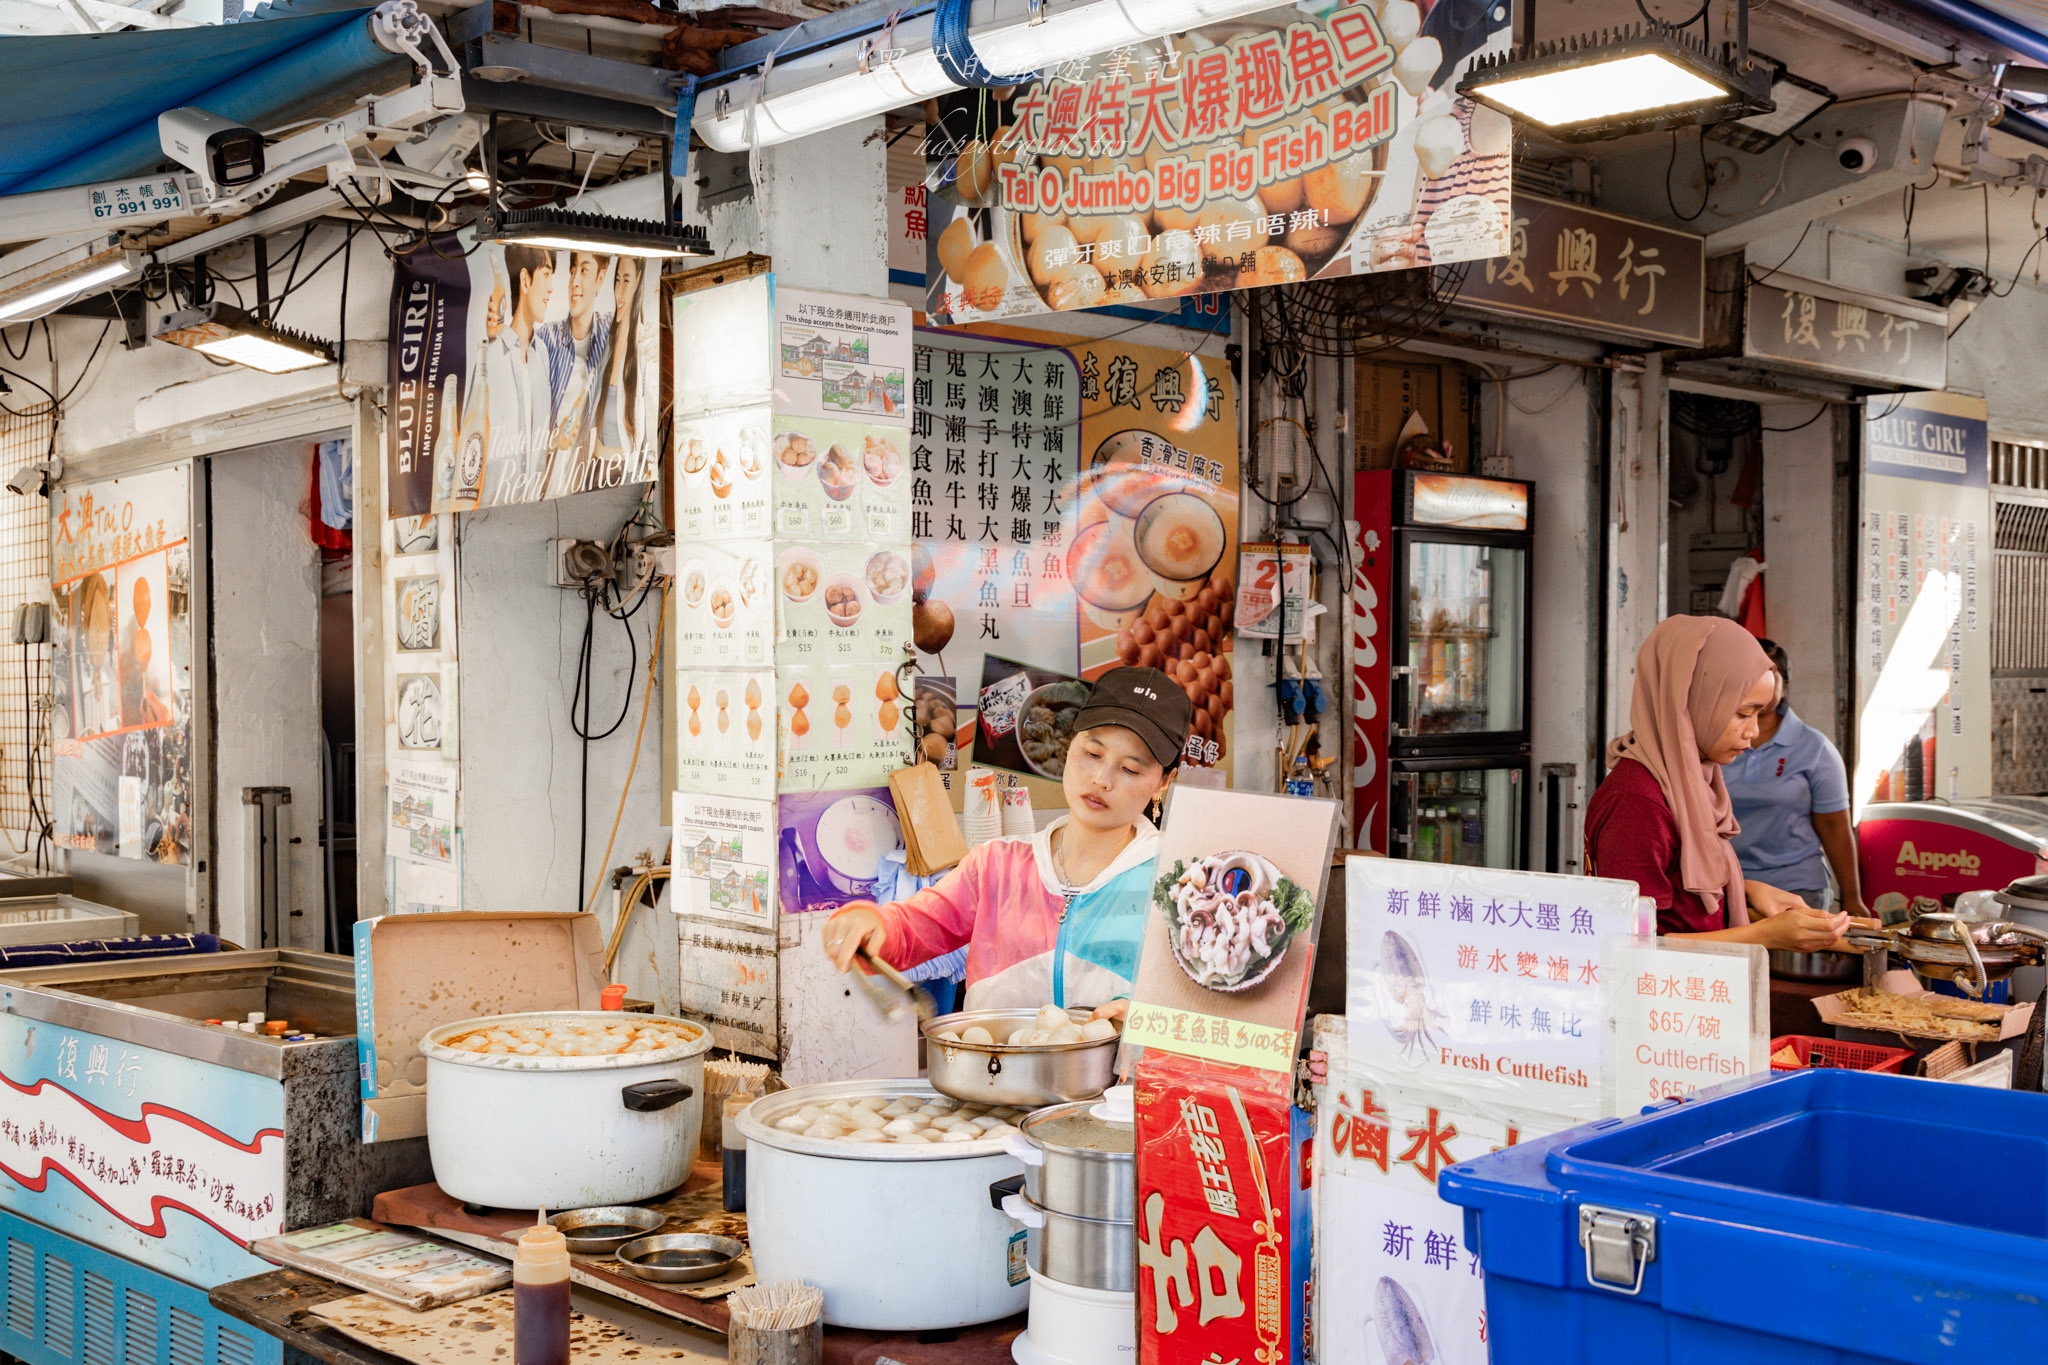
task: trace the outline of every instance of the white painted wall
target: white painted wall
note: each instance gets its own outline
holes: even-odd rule
[[[289,883],[279,930],[284,946],[318,949],[323,943],[324,877],[317,834],[322,806],[318,614],[319,569],[304,510],[310,478],[311,443],[291,442],[215,457],[211,462],[211,558],[217,859],[214,872],[221,935],[251,948],[262,939],[250,876],[250,848],[256,810],[241,801],[246,786],[290,787]]]

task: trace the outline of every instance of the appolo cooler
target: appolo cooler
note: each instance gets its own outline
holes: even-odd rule
[[[1927,896],[1950,904],[1961,891],[2001,889],[2017,879],[2048,873],[2048,798],[2000,797],[1969,801],[1872,803],[1858,824],[1859,872],[1866,905],[1886,892],[1897,891],[1910,899]]]

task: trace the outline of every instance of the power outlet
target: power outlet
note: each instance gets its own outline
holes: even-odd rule
[[[559,588],[582,589],[596,582],[610,579],[613,575],[613,565],[608,550],[599,541],[564,538],[552,538],[547,541],[552,585]]]

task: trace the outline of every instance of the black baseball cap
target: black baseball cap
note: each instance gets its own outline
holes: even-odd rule
[[[1191,728],[1193,705],[1186,691],[1163,671],[1147,667],[1125,666],[1110,670],[1099,677],[1073,723],[1076,732],[1100,726],[1120,726],[1136,733],[1157,761],[1170,768],[1181,756]]]

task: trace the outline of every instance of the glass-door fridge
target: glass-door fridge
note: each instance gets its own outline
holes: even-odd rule
[[[1393,469],[1359,473],[1356,486],[1357,537],[1352,591],[1354,844],[1395,857],[1503,868],[1525,868],[1530,774],[1529,680],[1531,587],[1530,483]]]

